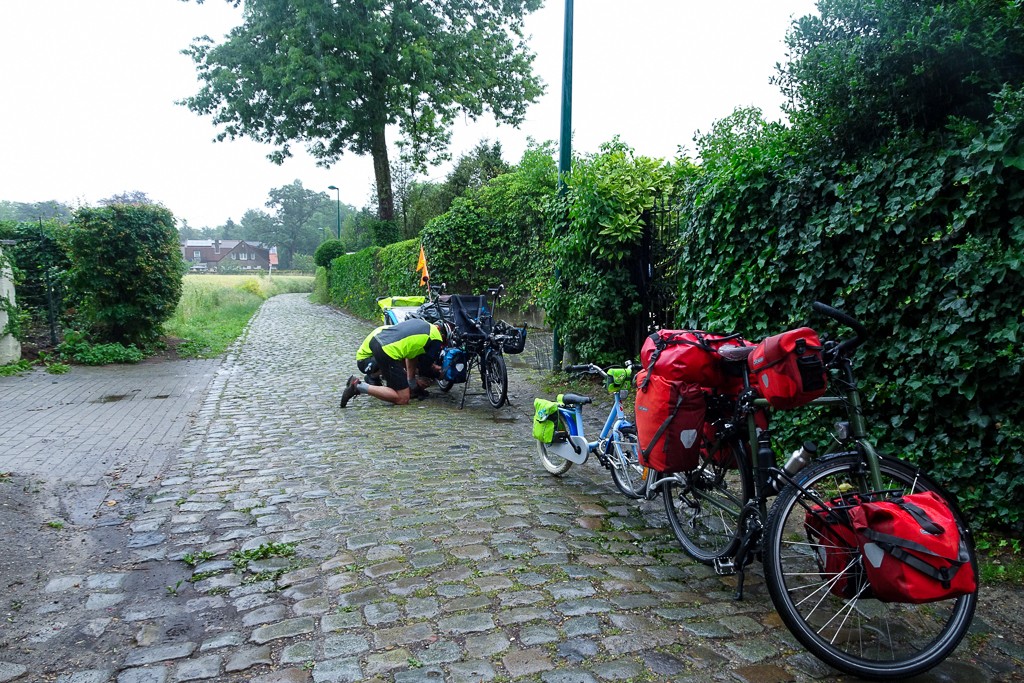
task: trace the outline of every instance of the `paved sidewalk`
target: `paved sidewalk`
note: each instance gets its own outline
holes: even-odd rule
[[[116,437],[70,453],[110,453],[83,471],[102,480],[105,466],[133,473],[139,494],[100,512],[88,533],[121,533],[119,562],[37,578],[38,598],[21,609],[53,614],[56,627],[45,633],[20,633],[15,619],[0,655],[0,680],[72,683],[157,683],[201,680],[262,683],[385,681],[543,681],[547,683],[587,683],[599,681],[789,681],[844,680],[801,649],[777,619],[757,569],[749,576],[745,601],[732,600],[734,578],[720,577],[682,554],[657,503],[636,504],[622,497],[596,462],[574,467],[560,479],[548,475],[536,460],[530,422],[536,379],[528,369],[512,369],[511,406],[493,411],[482,394],[470,395],[460,411],[461,388],[400,408],[359,395],[342,411],[337,406],[344,380],[354,370],[353,353],[373,325],[309,303],[304,295],[281,295],[266,302],[241,340],[215,370],[199,365],[163,380],[141,380],[137,394],[108,404],[138,403],[134,425],[152,435],[146,444],[167,444],[181,428],[174,457],[162,461],[161,447],[140,448],[141,464]],[[922,680],[1011,680],[1023,672],[1010,655],[1021,643],[990,647],[980,665],[953,658]],[[37,404],[70,422],[87,413],[68,435],[85,433],[112,388],[96,387],[94,403],[75,400],[76,411],[47,397]],[[63,467],[70,455],[50,457],[39,432],[18,428],[35,456],[21,461]],[[201,401],[192,404],[184,387],[174,419],[150,407],[177,396],[169,386],[198,387],[211,375]],[[4,403],[0,415],[16,420],[17,407]],[[145,476],[158,461],[165,465],[158,478]],[[48,393],[26,381],[28,395]]]

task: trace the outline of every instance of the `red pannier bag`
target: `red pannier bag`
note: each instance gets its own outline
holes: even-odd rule
[[[660,472],[676,472],[693,470],[697,465],[705,413],[704,394],[699,385],[670,379],[642,370],[637,375],[637,392],[635,402],[636,425],[640,448],[640,460],[642,465]]]
[[[776,409],[788,409],[801,406],[823,395],[827,388],[827,378],[821,354],[822,348],[818,334],[809,328],[803,327],[769,337],[760,342],[748,357],[748,366],[752,374],[752,384],[756,385],[762,396]]]
[[[715,388],[721,387],[726,382],[722,368],[722,360],[717,350],[726,345],[743,346],[747,343],[736,335],[725,336],[694,330],[659,330],[648,336],[641,348],[640,359],[642,367],[652,374],[657,374],[669,380],[683,381],[704,387]]]
[[[805,513],[805,532],[811,548],[814,553],[822,579],[828,583],[829,591],[840,598],[871,597],[860,561],[861,556],[856,534],[850,523],[848,511],[851,507],[848,501],[838,498],[821,505],[814,505]]]
[[[922,603],[948,599],[975,592],[977,588],[975,572],[966,543],[961,534],[949,505],[938,495],[930,490],[893,499],[863,503],[849,510],[850,520],[856,533],[866,575],[875,598],[888,602]]]

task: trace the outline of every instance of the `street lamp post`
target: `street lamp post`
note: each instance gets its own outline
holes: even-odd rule
[[[335,190],[337,195],[337,237],[340,242],[341,236],[341,231],[340,208],[340,188],[334,185],[330,185],[327,189]]]

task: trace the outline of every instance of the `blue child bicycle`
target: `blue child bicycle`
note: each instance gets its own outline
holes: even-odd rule
[[[613,400],[608,416],[597,440],[589,442],[584,434],[583,417],[583,406],[592,403],[592,397],[570,393],[559,395],[555,401],[535,398],[534,435],[541,464],[552,475],[561,476],[575,464],[585,464],[590,454],[594,454],[602,465],[610,470],[615,485],[624,495],[632,499],[645,498],[648,485],[648,471],[639,463],[639,446],[635,425],[627,420],[621,402],[628,394],[633,372],[632,363],[627,363],[625,368],[609,368],[605,370],[593,364],[569,366],[565,372],[595,374],[601,376]]]

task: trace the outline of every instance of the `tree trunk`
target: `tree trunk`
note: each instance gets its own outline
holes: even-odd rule
[[[380,220],[390,221],[394,220],[394,203],[392,190],[391,173],[385,134],[385,125],[382,121],[379,125],[375,125],[371,146],[378,200],[378,216]]]

